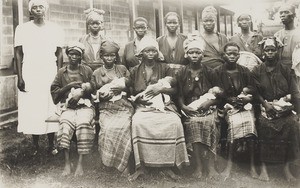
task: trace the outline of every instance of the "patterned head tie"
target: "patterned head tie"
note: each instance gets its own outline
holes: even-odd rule
[[[213,19],[215,22],[217,19],[217,10],[212,6],[208,6],[204,8],[202,12],[202,19]]]
[[[190,36],[189,34],[187,38],[183,43],[183,45],[185,53],[184,57],[187,58],[187,52],[191,49],[195,48],[199,49],[203,54],[205,47],[205,41],[199,36],[195,34],[190,34]]]
[[[280,39],[276,37],[271,36],[273,37],[265,37],[258,43],[262,48],[263,49],[267,47],[268,46],[274,46],[276,48],[281,48],[285,45],[280,41]]]
[[[111,40],[105,40],[101,43],[100,50],[100,54],[105,53],[103,52],[108,53],[118,53],[119,49],[120,49],[119,45],[115,42]]]
[[[74,50],[78,51],[81,55],[83,54],[85,49],[84,44],[81,43],[77,41],[73,42],[72,42],[67,46],[66,50],[66,54],[68,55],[70,51]]]
[[[98,9],[94,8],[90,9],[88,9],[83,12],[86,14],[86,20],[88,24],[91,21],[99,20],[103,20],[103,16],[105,13],[105,11],[103,10]]]

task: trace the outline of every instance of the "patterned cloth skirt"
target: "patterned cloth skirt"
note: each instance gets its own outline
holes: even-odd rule
[[[127,167],[129,158],[132,151],[131,134],[131,118],[133,114],[134,110],[130,102],[124,99],[119,100],[114,102],[110,102],[110,101],[99,104],[99,112],[100,110],[99,122],[100,128],[98,144],[99,142],[99,150],[101,154],[102,162],[105,166],[114,167],[121,172]]]
[[[217,122],[217,110],[214,111],[214,112],[205,116],[199,117],[193,117],[186,119],[183,123],[186,129],[186,134],[187,142],[191,144],[199,142],[203,144],[208,146],[209,150],[216,154],[216,149],[219,141],[220,133]]]
[[[164,112],[157,110],[151,110],[148,108],[139,107],[136,111],[132,118],[132,132],[133,146],[136,168],[140,167],[142,162],[145,166],[154,167],[169,167],[176,166],[180,168],[184,165],[189,165],[189,161],[185,141],[183,127],[180,119],[178,115],[173,112],[169,111]]]
[[[259,122],[257,127],[258,135],[260,146],[260,152],[261,160],[266,162],[279,161],[293,161],[299,158],[299,128],[300,126],[297,120],[297,116],[293,114],[289,115],[289,116],[276,119],[270,120],[266,118],[261,115],[259,118]],[[284,159],[272,159],[279,155],[284,155],[280,157]],[[281,152],[277,155],[275,150],[280,150]],[[268,161],[269,158],[272,161]]]
[[[79,154],[88,154],[90,151],[92,147],[94,138],[94,130],[93,126],[94,122],[94,108],[88,107],[82,107],[84,108],[74,109],[68,109],[62,112],[59,121],[60,122],[57,137],[58,143],[61,148],[69,149],[70,147],[70,142],[74,133],[75,132],[77,140],[77,149]]]
[[[255,120],[254,111],[252,110],[245,110],[232,114],[227,114],[226,116],[226,120],[228,124],[228,130],[227,141],[229,142],[233,142],[233,140],[241,138],[243,138],[251,136],[257,136],[257,131],[255,125]]]

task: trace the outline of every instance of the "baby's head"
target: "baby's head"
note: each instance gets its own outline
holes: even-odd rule
[[[223,96],[224,92],[224,90],[222,88],[215,86],[207,91],[209,92],[207,93],[210,93],[214,95],[215,97],[219,97]]]
[[[253,90],[252,89],[248,87],[244,87],[242,91],[242,93],[246,95],[251,94],[252,94]]]

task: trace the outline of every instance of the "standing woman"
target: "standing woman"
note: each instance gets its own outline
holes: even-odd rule
[[[172,71],[168,65],[159,61],[162,55],[159,51],[157,42],[153,39],[149,37],[144,37],[141,41],[137,55],[142,56],[142,60],[140,65],[134,67],[131,72],[132,91],[133,95],[139,94],[135,102],[135,113],[132,118],[132,136],[134,156],[137,171],[132,175],[130,176],[130,180],[134,180],[139,176],[146,173],[146,167],[176,167],[180,168],[188,164],[189,164],[186,148],[182,124],[176,108],[171,100],[167,101],[167,96],[164,97],[163,109],[159,109],[150,107],[149,99],[150,99],[157,95],[163,98],[161,94],[165,94],[168,95],[176,93],[176,85],[172,80],[169,84],[170,88],[160,84],[157,84],[159,80],[172,75]],[[163,171],[173,179],[179,178],[169,169]],[[144,95],[140,94],[146,91]]]
[[[184,54],[183,43],[186,38],[186,36],[182,34],[179,33],[178,30],[180,26],[180,19],[179,15],[175,12],[169,12],[165,15],[164,20],[164,22],[167,29],[167,31],[166,35],[159,37],[157,40],[159,46],[159,50],[160,50],[164,57],[165,62],[173,69],[174,75],[179,69],[179,68],[188,63],[186,61],[184,58]]]
[[[136,38],[125,45],[125,47],[123,55],[123,59],[122,64],[126,66],[128,70],[137,65],[140,64],[140,59],[138,59],[135,55],[137,52],[137,50],[139,47],[140,40],[147,34],[148,26],[148,22],[145,18],[141,17],[139,17],[135,19],[133,24],[133,28],[136,34]]]
[[[89,33],[83,36],[79,39],[79,42],[83,43],[85,47],[85,51],[83,59],[84,64],[90,67],[93,71],[102,66],[103,64],[99,54],[100,46],[101,42],[104,40],[104,36],[101,35],[101,32],[104,28],[104,18],[103,16],[105,12],[106,11],[93,8],[94,9],[89,9],[84,12],[88,15],[86,15],[86,21],[88,25]]]
[[[217,21],[217,11],[214,7],[210,6],[206,7],[205,7],[202,13],[202,18],[203,26],[204,30],[201,35],[206,44],[202,61],[203,64],[206,65],[211,68],[214,68],[220,65],[224,62],[222,58],[222,48],[228,41],[227,37],[225,35],[215,31],[215,25]]]
[[[240,48],[240,51],[245,51],[250,52],[254,54],[258,57],[261,57],[261,51],[259,46],[258,43],[262,40],[263,36],[257,33],[251,31],[252,25],[252,20],[251,15],[245,13],[240,15],[239,15],[237,19],[238,27],[240,27],[241,31],[241,32],[236,34],[230,38],[230,41],[237,43]]]
[[[45,20],[45,13],[49,7],[45,0],[31,0],[29,3],[29,10],[33,16],[33,20],[20,25],[16,28],[15,39],[15,49],[17,68],[18,81],[17,86],[20,91],[18,95],[18,132],[22,132],[25,134],[33,134],[34,154],[36,154],[39,150],[39,135],[47,134],[49,147],[48,152],[55,152],[54,141],[54,134],[58,129],[58,125],[46,123],[45,120],[49,117],[54,114],[55,106],[52,101],[49,89],[57,70],[62,66],[63,58],[62,54],[63,32],[58,26]]]
[[[132,151],[131,136],[131,118],[134,112],[133,106],[131,104],[127,99],[127,95],[126,95],[129,77],[129,72],[124,65],[120,65],[120,60],[118,52],[120,47],[115,42],[109,41],[105,41],[101,43],[100,52],[100,57],[103,59],[104,65],[96,70],[93,74],[91,82],[94,90],[103,91],[99,97],[100,100],[98,109],[100,114],[99,119],[100,128],[99,141],[99,150],[101,154],[102,162],[104,165],[115,168],[127,175],[129,171],[124,171],[128,165],[129,157]],[[113,100],[114,95],[122,95],[118,100]],[[115,83],[117,79],[121,83]],[[110,87],[105,91],[104,87]]]
[[[262,47],[265,58],[265,62],[262,64],[254,68],[253,73],[255,79],[255,83],[259,93],[258,99],[262,106],[262,110],[266,113],[261,113],[257,130],[261,148],[264,143],[272,142],[278,144],[287,144],[286,150],[284,150],[284,173],[288,181],[295,180],[295,179],[290,170],[290,163],[299,157],[299,134],[300,100],[300,94],[297,88],[294,71],[290,69],[289,65],[284,65],[279,58],[279,53],[282,43],[277,39],[273,37],[269,37],[261,42]],[[260,177],[261,180],[269,180],[269,178],[265,164],[268,160],[270,149],[266,144],[264,149],[260,148],[262,167]],[[291,102],[297,115],[294,115],[290,108],[281,108],[281,111],[275,104],[276,100],[280,100],[281,98],[286,102]]]
[[[219,132],[216,121],[217,115],[216,109],[209,111],[210,107],[215,105],[219,101],[215,99],[207,100],[195,109],[188,105],[193,102],[203,95],[207,93],[209,89],[214,86],[213,82],[214,78],[212,69],[201,63],[205,46],[204,42],[200,37],[193,39],[188,39],[184,42],[184,46],[186,54],[185,56],[188,60],[189,64],[179,70],[177,80],[179,88],[179,94],[178,101],[181,109],[188,117],[183,119],[183,123],[186,129],[186,138],[188,143],[192,144],[193,150],[193,155],[196,165],[193,175],[196,178],[201,178],[203,173],[208,173],[209,177],[217,176],[217,173],[214,167],[214,162],[219,136]]]

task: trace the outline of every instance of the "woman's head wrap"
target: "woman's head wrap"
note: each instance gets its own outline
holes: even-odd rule
[[[138,17],[134,20],[133,25],[137,24],[136,23],[136,22],[141,21],[146,23],[146,26],[148,26],[148,22],[146,18],[142,17]]]
[[[202,20],[206,18],[211,18],[216,21],[217,19],[217,10],[212,6],[208,6],[204,8],[202,12]]]
[[[282,4],[283,5],[279,8],[279,12],[282,11],[289,11],[291,15],[292,14],[295,14],[295,10],[296,8],[293,4],[287,3],[286,3]]]
[[[74,41],[76,42],[72,42],[67,46],[66,51],[67,56],[71,50],[75,50],[79,52],[80,52],[81,56],[83,54],[85,49],[84,44],[80,43],[82,42]]]
[[[192,35],[188,35],[187,39],[183,42],[183,45],[185,53],[184,57],[187,58],[187,53],[190,49],[195,48],[199,49],[203,54],[205,47],[205,41],[199,36],[195,34],[190,34]]]
[[[273,37],[265,37],[261,40],[263,41],[261,41],[257,44],[260,45],[263,50],[266,46],[273,46],[278,49],[278,48],[282,48],[284,45],[280,40],[279,38],[275,37],[271,36]]]
[[[47,1],[45,0],[30,0],[28,4],[29,11],[31,12],[32,7],[35,5],[40,5],[44,6],[45,10],[47,11],[49,6]]]
[[[105,11],[103,10],[98,9],[94,8],[86,10],[84,12],[86,15],[86,22],[88,23],[93,20],[103,20],[103,16],[105,13]]]
[[[118,44],[111,40],[105,40],[101,43],[100,50],[100,54],[103,54],[104,52],[107,53],[118,53],[118,52],[120,48]]]
[[[178,19],[179,24],[180,22],[180,16],[175,12],[169,12],[165,15],[164,20],[165,25],[166,23],[166,22],[169,16],[176,16]]]
[[[152,47],[156,48],[156,49],[158,52],[158,57],[160,60],[164,60],[164,58],[163,54],[159,51],[159,47],[157,41],[153,38],[149,36],[144,36],[140,41],[139,46],[138,44],[137,54],[136,52],[135,56],[140,57],[143,50],[148,47]]]

